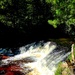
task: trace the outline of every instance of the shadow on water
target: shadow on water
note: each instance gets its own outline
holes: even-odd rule
[[[31,29],[29,29],[25,32],[27,33],[24,33],[20,31],[19,30],[19,29],[8,27],[4,25],[1,23],[0,24],[0,47],[18,47],[26,44],[31,43],[35,41],[37,42],[41,40],[48,40],[50,38],[54,38],[55,39],[56,38],[67,37],[69,36],[65,34],[61,29],[62,28],[55,29],[50,25],[48,25],[48,24],[44,22],[45,23],[40,24],[42,25],[39,24],[35,26],[31,27]]]

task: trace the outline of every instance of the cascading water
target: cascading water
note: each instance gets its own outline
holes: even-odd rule
[[[23,67],[23,71],[22,72],[26,75],[54,75],[56,68],[59,62],[60,62],[66,58],[70,53],[66,47],[57,46],[56,43],[52,42],[48,42],[44,43],[42,40],[40,43],[33,43],[19,48],[19,50],[22,52],[19,54],[4,60],[2,60],[2,62],[1,66],[10,64],[11,63],[17,63],[22,69]]]

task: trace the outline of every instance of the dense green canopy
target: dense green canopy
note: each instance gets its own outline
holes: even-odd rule
[[[52,19],[48,20],[48,23],[52,25],[56,28],[58,25],[65,24],[66,26],[65,31],[72,35],[75,35],[74,28],[75,30],[75,0],[47,0],[47,3],[52,4],[51,11],[53,15],[54,19]]]
[[[1,10],[0,15],[0,22],[4,23],[5,25],[10,26],[14,28],[14,27],[19,28],[23,30],[25,29],[23,28],[28,29],[32,27],[32,26],[37,25],[40,23],[40,24],[45,21],[47,21],[50,16],[50,5],[48,4],[43,0],[0,0],[0,12]]]
[[[7,26],[10,26],[14,28],[18,28],[22,30],[28,30],[33,26],[42,24],[43,22],[47,22],[55,28],[62,24],[63,25],[65,25],[65,32],[66,32],[72,35],[75,35],[74,28],[75,30],[75,12],[74,14],[75,10],[75,0],[0,0],[0,22]]]

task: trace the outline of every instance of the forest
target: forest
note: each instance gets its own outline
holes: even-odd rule
[[[26,46],[23,49],[27,50],[28,49],[30,50],[35,48],[37,51],[37,47],[42,50],[46,48],[43,47],[45,46],[47,41],[53,41],[53,42],[48,42],[47,45],[51,47],[54,46],[53,49],[57,45],[53,43],[54,42],[58,43],[57,44],[58,47],[57,47],[54,52],[57,52],[58,55],[57,55],[53,54],[54,57],[59,55],[61,55],[61,60],[60,58],[59,57],[59,62],[63,59],[65,59],[67,55],[69,57],[67,59],[65,62],[66,63],[59,63],[56,73],[55,71],[55,75],[68,75],[72,75],[70,70],[65,71],[64,69],[64,71],[67,72],[69,71],[70,72],[71,73],[64,73],[63,74],[63,68],[67,69],[69,69],[68,65],[74,68],[75,60],[74,58],[75,56],[74,52],[75,48],[75,14],[75,0],[0,0],[0,56],[0,60],[9,58],[8,56],[13,56],[17,54],[17,53],[21,54],[15,50],[23,46]],[[8,73],[2,75],[17,75],[12,72],[9,73],[8,71],[14,67],[15,66],[13,66],[10,68],[10,66],[7,66],[10,69],[5,69],[7,72]],[[25,60],[23,62],[32,62],[35,60],[31,60],[33,57],[29,58],[25,58]],[[1,70],[4,70],[4,68],[2,67],[0,67],[0,74],[5,73]],[[71,53],[69,56],[68,55],[70,53],[67,52],[68,50],[64,51],[64,49],[68,49],[65,47],[68,47],[68,48]],[[5,56],[5,58],[1,53],[4,52]],[[37,59],[36,53],[35,55],[29,54],[32,56],[36,56]],[[14,60],[11,61],[12,64],[8,64],[11,65],[13,64]],[[60,66],[61,64],[61,66],[65,65],[62,69]],[[16,56],[15,58],[15,62],[17,63]],[[26,75],[34,75],[32,74],[23,74]],[[5,60],[2,62],[0,62],[1,63],[5,63]],[[42,74],[35,74],[38,75],[44,75]],[[38,42],[40,41],[45,41],[43,42]],[[57,61],[55,58],[51,58],[53,59],[51,60],[55,59]],[[35,50],[32,52],[35,53]],[[49,49],[51,48],[47,48],[45,49]],[[18,68],[21,69],[19,66]],[[59,45],[60,43],[61,47]],[[33,46],[36,45],[36,47]],[[58,48],[59,50],[59,51],[57,50]],[[40,60],[42,58],[41,56]],[[19,57],[18,60],[20,60]],[[17,66],[15,67],[16,69],[17,67]],[[73,68],[71,68],[72,71]],[[21,74],[19,75],[24,75],[22,74]],[[52,74],[50,75],[54,75],[54,74]],[[15,68],[14,71],[16,70]],[[63,45],[64,47],[62,47]],[[28,66],[27,68],[29,68]],[[60,71],[61,69],[62,71]],[[60,73],[62,72],[62,74]],[[7,50],[9,51],[6,51]],[[47,54],[46,55],[47,57]],[[22,64],[22,61],[21,63]],[[70,62],[70,65],[69,64]],[[3,65],[5,66],[4,64]]]
[[[75,1],[73,0],[72,1],[68,0],[67,1],[65,0],[59,1],[61,0],[37,0],[39,1],[33,0],[21,0],[23,1],[19,0],[0,0],[0,36],[1,34],[0,39],[2,40],[0,40],[2,47],[5,43],[5,46],[9,46],[12,41],[11,47],[14,43],[18,45],[17,43],[23,44],[21,43],[25,42],[24,43],[32,42],[32,40],[34,41],[47,39],[52,38],[72,38],[70,39],[74,40],[75,30],[74,32],[75,26],[75,17],[74,19],[75,13],[74,14],[75,8]]]

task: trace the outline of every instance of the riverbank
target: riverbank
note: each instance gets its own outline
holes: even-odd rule
[[[71,47],[71,53],[70,54],[64,62],[60,62],[58,65],[57,69],[55,73],[55,75],[75,75],[75,44],[72,44]]]

